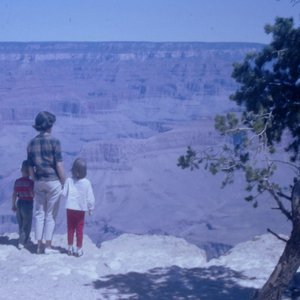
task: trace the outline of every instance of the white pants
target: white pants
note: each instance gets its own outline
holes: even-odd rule
[[[35,191],[35,210],[36,226],[36,230],[35,234],[36,236],[36,240],[42,240],[43,238],[48,241],[51,241],[52,239],[55,226],[55,220],[58,212],[60,195],[62,188],[60,181],[56,180],[54,181],[36,181],[34,189]]]

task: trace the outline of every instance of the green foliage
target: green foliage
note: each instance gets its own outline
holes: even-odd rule
[[[177,165],[181,167],[183,169],[189,168],[192,170],[196,168],[197,170],[199,167],[199,165],[202,161],[202,159],[197,158],[197,153],[189,146],[187,150],[186,155],[183,155],[178,158],[178,162]]]
[[[228,131],[232,130],[236,130],[238,125],[239,121],[237,117],[234,113],[227,113],[225,116],[219,115],[218,114],[215,118],[215,129],[219,131],[222,135],[225,135]]]
[[[277,18],[274,25],[266,25],[265,30],[267,34],[273,34],[273,41],[261,51],[247,56],[243,63],[234,65],[233,77],[241,86],[230,98],[245,109],[244,110],[255,115],[262,115],[267,114],[272,116],[272,124],[266,128],[266,136],[268,145],[272,145],[281,141],[283,135],[285,130],[290,131],[292,138],[285,149],[291,154],[291,160],[294,161],[298,158],[300,142],[300,128],[298,124],[300,123],[300,63],[300,28],[293,28],[293,19]],[[254,123],[251,124],[251,120],[244,119],[244,123],[248,125],[252,125],[255,132],[258,133],[266,126],[267,119],[259,119]]]
[[[244,177],[246,185],[245,189],[248,194],[244,200],[252,203],[255,208],[258,204],[257,198],[266,191],[273,197],[281,211],[290,219],[290,213],[281,202],[280,197],[289,198],[283,192],[284,188],[274,182],[273,177],[279,162],[271,159],[278,146],[278,143],[284,141],[286,145],[285,151],[289,154],[290,162],[283,162],[291,164],[299,159],[300,134],[300,28],[293,28],[293,19],[276,18],[274,25],[268,25],[264,28],[267,34],[272,34],[273,39],[271,43],[258,52],[248,54],[242,63],[235,63],[232,76],[239,84],[239,89],[229,98],[242,108],[239,114],[230,113],[215,116],[215,128],[224,138],[225,144],[219,149],[213,148],[197,153],[189,146],[186,155],[179,157],[178,166],[191,169],[198,168],[202,162],[205,169],[209,170],[212,174],[223,173],[224,177],[222,184],[223,187],[233,182],[235,175]],[[291,138],[283,139],[288,133]],[[295,169],[299,172],[297,165]]]

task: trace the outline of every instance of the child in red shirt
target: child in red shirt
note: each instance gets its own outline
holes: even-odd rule
[[[33,206],[34,188],[34,182],[29,177],[29,165],[26,159],[22,164],[21,173],[22,171],[22,176],[15,181],[14,186],[12,198],[12,210],[16,212],[17,219],[19,227],[19,239],[18,248],[20,249],[24,248],[24,246],[30,239],[30,235],[32,223]]]

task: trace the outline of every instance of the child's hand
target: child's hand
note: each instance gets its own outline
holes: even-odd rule
[[[91,217],[92,214],[92,210],[89,210],[88,213]]]
[[[13,205],[12,207],[12,211],[16,212],[17,208],[16,209],[16,205]]]

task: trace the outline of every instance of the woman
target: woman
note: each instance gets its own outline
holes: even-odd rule
[[[35,193],[36,211],[35,215],[36,221],[36,238],[38,242],[37,249],[38,254],[44,253],[47,254],[58,252],[52,248],[52,239],[55,226],[55,220],[57,215],[59,203],[59,198],[65,178],[64,174],[64,170],[62,162],[61,147],[60,141],[51,135],[52,127],[56,120],[56,116],[44,110],[38,114],[35,119],[35,124],[32,126],[40,133],[30,141],[27,148],[28,161],[30,174],[35,183]],[[45,249],[43,249],[43,238],[46,240]]]

